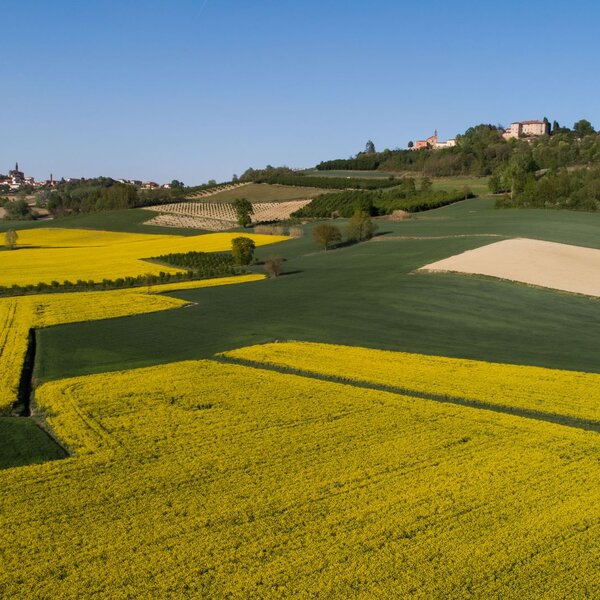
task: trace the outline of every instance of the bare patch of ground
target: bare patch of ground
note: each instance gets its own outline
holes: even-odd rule
[[[600,297],[600,250],[533,239],[512,239],[497,242],[423,266],[420,271],[452,272],[485,275],[559,290]]]

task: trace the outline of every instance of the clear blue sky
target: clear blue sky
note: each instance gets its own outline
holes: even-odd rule
[[[394,1],[180,0],[63,1],[0,0],[4,20],[0,37],[0,64],[2,71],[0,150],[0,172],[6,172],[17,159],[24,170],[37,178],[101,175],[167,181],[176,178],[189,184],[228,179],[250,167],[285,164],[294,167],[314,166],[320,160],[354,155],[371,138],[378,149],[405,147],[408,140],[426,137],[436,128],[443,140],[475,124],[548,117],[566,125],[585,117],[598,127],[600,87],[597,64],[600,54],[599,5],[591,0],[490,2],[465,0]]]

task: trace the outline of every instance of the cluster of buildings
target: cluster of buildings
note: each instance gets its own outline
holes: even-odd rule
[[[163,184],[161,185],[155,182],[151,181],[143,182],[140,180],[122,179],[118,179],[117,182],[124,184],[133,185],[143,190],[148,190],[160,188],[168,189],[172,187],[170,183]]]
[[[36,182],[32,176],[26,176],[23,171],[20,170],[17,162],[15,168],[9,171],[7,176],[0,176],[0,186],[7,186],[10,191],[16,191],[26,186],[37,187],[42,187],[47,185],[52,186],[56,185],[51,174],[50,179],[43,182]]]
[[[437,130],[435,130],[433,135],[429,137],[424,140],[418,140],[415,144],[412,149],[414,150],[427,149],[438,149],[454,147],[456,144],[456,139],[450,139],[446,141],[439,141],[438,138]]]
[[[529,138],[546,135],[550,134],[550,126],[547,120],[528,120],[526,121],[520,121],[511,123],[510,127],[504,130],[502,137],[506,140],[524,138]],[[436,129],[433,135],[423,140],[418,140],[412,148],[413,150],[430,149],[438,149],[454,147],[456,144],[456,139],[450,139],[446,141],[439,141]]]
[[[57,182],[50,173],[50,178],[44,181],[37,181],[31,176],[26,176],[24,172],[19,169],[18,163],[16,163],[15,168],[9,171],[7,176],[0,175],[0,187],[8,188],[9,191],[17,191],[24,187],[43,188],[51,188],[55,187]],[[153,181],[143,182],[141,180],[119,179],[118,182],[125,184],[133,185],[139,188],[144,189],[170,188],[171,184],[168,183],[161,186],[161,185]],[[69,178],[64,181],[72,181],[73,179]]]
[[[14,169],[10,170],[7,176],[0,176],[0,186],[7,186],[10,191],[17,191],[23,187],[32,187],[36,188],[47,187],[53,187],[57,184],[51,173],[49,179],[44,181],[35,181],[34,177],[25,175],[19,168],[18,162],[17,162]]]

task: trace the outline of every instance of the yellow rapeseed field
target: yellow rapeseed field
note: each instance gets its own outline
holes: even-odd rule
[[[241,283],[263,279],[262,275],[252,274],[250,275],[204,280],[189,281],[109,291],[44,294],[4,298],[0,298],[0,414],[9,410],[15,402],[30,329],[60,324],[125,316],[158,311],[183,306],[185,301],[159,294],[177,290]]]
[[[231,239],[242,235],[253,239],[258,247],[287,239],[283,236],[279,236],[232,233],[219,233],[191,236],[135,234],[89,230],[41,228],[18,231],[18,250],[0,252],[0,285],[6,286],[69,281],[114,279],[122,277],[149,274],[157,274],[161,271],[174,273],[182,270],[163,266],[142,260],[166,254],[193,251],[211,252],[231,250]]]
[[[454,358],[305,342],[286,342],[246,347],[226,353],[230,357],[320,374],[429,394],[476,400],[483,403],[505,407],[513,407],[600,422],[600,374],[496,363]]]
[[[535,420],[238,365],[207,361],[191,361],[117,373],[101,374],[46,383],[37,390],[37,401],[55,432],[76,453],[69,459],[0,471],[0,598],[49,598],[312,598],[502,598],[537,599],[599,597],[600,447],[597,434]]]

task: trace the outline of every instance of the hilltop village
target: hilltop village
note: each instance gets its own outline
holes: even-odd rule
[[[537,137],[545,135],[549,135],[551,130],[549,120],[538,120],[516,121],[511,123],[510,127],[504,129],[502,136],[505,140],[516,139],[525,139]],[[439,149],[450,148],[456,146],[456,139],[454,138],[444,141],[439,141],[437,128],[432,136],[425,139],[414,142],[409,142],[408,148],[412,150],[433,149]]]
[[[13,169],[9,170],[7,175],[0,174],[0,193],[16,192],[24,189],[30,191],[41,189],[51,189],[57,187],[59,182],[55,179],[51,173],[48,179],[36,181],[33,176],[27,176],[19,167],[18,161]],[[148,181],[144,182],[140,180],[128,179],[118,179],[117,181],[122,184],[133,185],[141,189],[150,190],[161,188],[168,189],[172,187],[172,183],[159,184],[153,181]],[[69,182],[83,180],[83,178],[66,178],[59,181],[61,182]]]

